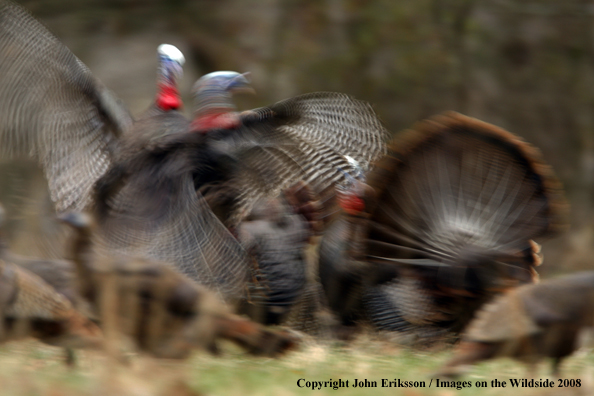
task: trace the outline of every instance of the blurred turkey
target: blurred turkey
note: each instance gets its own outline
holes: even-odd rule
[[[554,376],[559,376],[559,366],[563,358],[569,355],[580,347],[580,342],[592,336],[594,321],[594,272],[584,272],[545,281],[534,285],[526,285],[510,291],[488,303],[481,309],[465,331],[461,343],[456,349],[454,358],[444,366],[439,374],[453,376],[462,374],[468,366],[480,361],[498,357],[513,357],[528,363],[532,366],[544,357],[553,358],[552,371]]]
[[[312,234],[321,229],[321,205],[309,185],[301,181],[281,192],[260,190],[260,194],[245,195],[245,191],[254,185],[247,185],[242,178],[245,172],[241,172],[241,176],[233,176],[234,168],[245,163],[234,156],[245,156],[251,150],[256,150],[251,159],[255,166],[264,168],[272,166],[267,161],[277,155],[282,155],[293,148],[281,146],[266,148],[259,152],[264,136],[254,136],[262,141],[245,141],[240,132],[239,150],[229,141],[221,141],[213,145],[216,152],[233,155],[224,158],[226,165],[219,165],[218,169],[230,169],[230,179],[215,178],[214,182],[195,180],[196,185],[215,214],[229,227],[248,254],[251,264],[251,276],[248,282],[247,294],[242,301],[240,311],[255,320],[265,324],[279,324],[285,321],[306,286],[306,267],[304,251]],[[193,125],[193,129],[199,133],[212,133],[218,129],[236,129],[259,115],[254,111],[238,113],[231,99],[230,90],[239,87],[245,91],[246,76],[242,74],[227,71],[211,73],[198,80],[194,87],[196,101]],[[269,150],[279,150],[271,156],[261,154]],[[251,201],[242,203],[242,195]],[[287,139],[287,146],[293,144]],[[274,174],[267,169],[267,174]]]
[[[233,229],[261,197],[274,196],[299,180],[304,180],[318,190],[329,190],[345,177],[337,169],[337,164],[348,170],[343,154],[350,155],[365,166],[384,152],[385,131],[369,105],[342,94],[322,93],[303,95],[235,117],[237,122],[193,126],[174,109],[176,100],[162,100],[174,105],[159,109],[160,96],[171,96],[171,90],[161,90],[154,107],[133,123],[126,110],[70,51],[18,6],[2,1],[0,5],[0,156],[32,156],[43,166],[57,212],[95,210],[99,213],[98,244],[104,251],[143,256],[173,264],[180,271],[201,283],[216,289],[226,300],[233,300],[243,293],[250,261],[240,245],[209,207],[202,194],[195,191],[208,187],[213,191],[233,191],[230,210],[220,210],[219,215]],[[201,98],[205,91],[198,90],[199,109],[205,105]],[[206,104],[216,96],[206,96]]]
[[[29,337],[34,337],[50,345],[61,346],[68,348],[99,348],[102,344],[101,332],[96,325],[76,310],[68,299],[40,277],[19,264],[11,261],[11,255],[4,247],[0,253],[0,316],[2,320],[0,324],[0,342]],[[0,227],[2,227],[4,218],[4,210],[0,205]],[[0,234],[0,245],[5,244]]]
[[[331,308],[338,313],[343,324],[350,325],[366,317],[378,329],[396,331],[428,341],[455,334],[467,324],[477,308],[495,294],[518,285],[534,282],[537,277],[535,267],[541,264],[540,247],[531,239],[553,235],[564,226],[565,203],[560,186],[537,150],[510,133],[483,122],[454,113],[448,113],[422,122],[397,137],[390,145],[388,152],[364,178],[351,180],[340,201],[343,210],[341,217],[329,227],[320,247],[320,276]]]
[[[253,266],[253,277],[248,286],[248,294],[245,299],[242,310],[255,320],[265,324],[279,324],[284,322],[303,293],[307,283],[307,266],[305,252],[310,239],[321,220],[320,205],[307,185],[303,183],[297,183],[277,198],[263,198],[256,202],[250,213],[238,226],[238,239],[252,260]]]
[[[63,221],[76,231],[71,243],[70,254],[75,265],[78,281],[77,290],[93,307],[103,327],[118,331],[134,340],[138,348],[159,357],[172,358],[186,358],[194,347],[201,347],[216,352],[218,340],[226,339],[238,344],[254,355],[276,356],[296,346],[297,339],[285,331],[270,331],[253,322],[231,314],[228,307],[212,293],[162,262],[123,256],[100,258],[96,256],[92,239],[94,226],[90,216],[78,213],[68,213],[62,216]]]
[[[251,265],[251,275],[247,285],[247,293],[241,301],[239,311],[264,324],[279,324],[285,322],[295,305],[300,299],[307,282],[306,275],[305,249],[311,236],[322,229],[321,204],[308,184],[301,181],[282,191],[277,190],[270,192],[261,190],[259,194],[245,195],[246,189],[254,187],[245,183],[241,176],[232,176],[229,179],[215,178],[214,182],[195,180],[195,184],[219,219],[230,228],[248,254]],[[258,116],[254,110],[238,114],[229,91],[249,91],[245,74],[226,71],[208,74],[197,81],[194,87],[195,105],[193,128],[198,133],[211,133],[218,129],[237,129],[245,122]],[[283,154],[287,149],[283,147],[270,147],[262,150],[279,150],[273,156],[263,156],[258,152],[249,155],[250,151],[259,150],[267,136],[256,136],[261,142],[239,141],[239,150],[228,141],[217,142],[214,146],[215,151],[233,155],[225,158],[226,165],[219,165],[219,169],[229,168],[232,175],[236,166],[245,163],[234,156],[250,156],[253,163],[264,170],[269,165],[269,158]],[[241,202],[242,195],[249,198],[249,202]]]

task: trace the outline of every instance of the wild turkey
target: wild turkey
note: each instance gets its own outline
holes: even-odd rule
[[[279,196],[258,196],[248,205],[249,215],[237,208],[242,192],[237,179],[224,180],[218,177],[215,182],[196,181],[196,185],[216,215],[232,230],[252,261],[252,277],[248,284],[248,295],[243,299],[240,311],[263,324],[279,324],[285,320],[304,289],[306,282],[306,267],[304,259],[304,250],[313,232],[321,230],[321,207],[310,187],[301,181],[283,191]],[[238,113],[231,100],[230,90],[246,90],[247,82],[245,75],[234,72],[216,72],[203,77],[195,85],[196,107],[193,125],[194,131],[213,134],[213,130],[238,128],[249,117],[256,117],[255,112]],[[227,147],[216,147],[222,153],[237,152]],[[227,167],[233,169],[235,160],[229,158]]]
[[[305,250],[315,229],[319,228],[319,220],[320,207],[311,191],[305,183],[299,183],[284,191],[282,196],[275,198],[263,198],[256,202],[250,213],[239,225],[237,231],[239,241],[253,260],[253,277],[248,286],[248,294],[245,299],[242,310],[253,319],[265,324],[280,324],[284,322],[303,293],[307,283],[307,269]]]
[[[456,348],[454,356],[440,371],[440,375],[455,376],[461,374],[470,365],[480,361],[498,357],[513,357],[533,365],[543,357],[553,358],[552,371],[555,376],[559,376],[559,366],[563,358],[569,355],[579,348],[580,336],[592,331],[594,324],[594,272],[585,272],[543,281],[538,284],[526,285],[510,291],[488,303],[481,309],[465,331],[460,345]]]
[[[97,348],[101,346],[103,341],[101,332],[96,325],[76,310],[67,298],[38,276],[25,268],[10,261],[10,254],[5,248],[0,254],[0,319],[0,342],[24,338],[32,336],[48,344],[70,348]],[[4,210],[0,205],[0,228],[3,224]],[[6,242],[0,237],[0,246]]]
[[[326,146],[328,142],[316,142],[317,137],[307,128],[323,128],[327,117],[334,115],[339,124],[351,125],[344,134],[359,132],[361,138],[355,134],[348,139],[360,139],[369,146],[376,145],[376,152],[384,149],[380,138],[384,131],[368,106],[345,95],[328,93],[317,93],[293,98],[267,108],[237,114],[230,112],[217,115],[218,119],[208,121],[211,127],[222,121],[221,127],[205,131],[199,117],[192,125],[192,132],[165,136],[139,149],[133,146],[116,160],[110,171],[97,181],[97,202],[103,232],[123,242],[123,246],[139,246],[150,251],[152,257],[171,255],[178,258],[183,253],[216,265],[190,267],[177,264],[182,272],[217,290],[229,301],[242,294],[246,283],[250,260],[225,227],[233,232],[258,200],[276,195],[299,180],[309,180],[316,190],[325,191],[345,176],[334,167],[338,163],[349,169],[345,158]],[[239,73],[227,72],[208,75],[202,79],[216,78],[216,84],[209,85],[208,96],[218,101],[224,95],[213,95],[214,86],[227,91],[234,82],[241,81]],[[129,203],[137,196],[143,196],[143,201],[134,200],[134,206],[123,209],[117,202]],[[360,153],[363,162],[368,163],[373,154]],[[202,239],[187,231],[203,232],[210,230]],[[199,98],[204,92],[199,90],[197,102],[203,105],[208,102]],[[308,143],[302,130],[312,134]],[[143,127],[143,121],[138,121],[133,128]],[[335,126],[331,125],[326,128],[330,134]],[[189,194],[193,187],[199,194]],[[368,137],[364,135],[373,125]]]
[[[0,5],[0,156],[32,155],[44,168],[57,212],[92,210],[96,205],[100,214],[97,238],[102,251],[144,256],[170,263],[183,273],[203,284],[214,288],[228,301],[240,296],[245,285],[249,260],[240,245],[210,209],[202,195],[194,192],[207,184],[214,185],[221,179],[235,191],[239,191],[233,211],[224,217],[236,220],[249,213],[251,205],[263,196],[274,195],[299,180],[304,180],[316,188],[329,188],[344,177],[336,168],[337,164],[349,171],[342,154],[349,155],[366,165],[383,153],[385,131],[369,105],[341,94],[321,93],[299,96],[242,116],[236,129],[218,129],[193,133],[189,121],[175,111],[149,111],[134,124],[126,111],[70,51],[18,6],[2,1]]]
[[[175,358],[186,358],[194,347],[202,347],[213,352],[217,352],[217,342],[222,339],[233,341],[255,355],[276,356],[296,346],[298,339],[284,331],[270,331],[253,322],[230,313],[229,308],[211,292],[195,283],[166,264],[146,259],[121,256],[108,259],[96,257],[92,240],[93,224],[89,215],[69,212],[61,219],[76,230],[71,246],[71,255],[76,267],[79,292],[94,308],[102,324],[126,335],[136,342],[137,347],[158,357]]]
[[[366,317],[378,328],[414,335],[426,341],[458,333],[472,317],[476,309],[495,294],[521,284],[533,282],[537,276],[535,269],[541,262],[540,247],[531,239],[553,235],[563,227],[565,206],[560,186],[536,149],[510,133],[483,122],[454,113],[448,113],[419,123],[391,143],[388,152],[367,175],[367,180],[354,181],[342,203],[347,209],[327,230],[320,248],[320,277],[332,309],[339,314],[342,322],[349,325]]]

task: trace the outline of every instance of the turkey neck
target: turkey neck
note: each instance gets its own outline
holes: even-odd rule
[[[160,61],[157,85],[157,95],[155,101],[157,107],[165,111],[175,110],[182,107],[182,103],[177,86],[177,79],[182,75],[182,67],[183,61],[175,60],[164,54],[160,54],[159,59]]]
[[[199,119],[207,115],[227,113],[235,111],[236,109],[232,101],[232,93],[218,84],[207,84],[207,85],[197,90],[195,94],[195,106],[196,110],[194,114],[194,119]]]
[[[159,108],[156,104],[152,104],[149,108],[140,115],[133,127],[126,131],[122,140],[122,150],[129,150],[133,151],[165,136],[188,132],[190,127],[190,122],[183,114],[175,110],[165,111]]]
[[[232,128],[238,126],[239,122],[233,115],[236,115],[236,108],[232,101],[232,95],[228,90],[223,88],[218,84],[208,84],[196,91],[195,98],[195,106],[194,119],[192,125],[194,130],[199,131],[206,132],[214,128]]]

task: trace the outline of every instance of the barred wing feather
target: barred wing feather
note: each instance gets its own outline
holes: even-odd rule
[[[369,169],[372,163],[385,153],[388,134],[369,104],[355,99],[346,94],[323,92],[315,92],[288,99],[266,108],[257,109],[245,116],[243,121],[245,126],[240,134],[245,143],[239,146],[234,155],[240,164],[236,177],[237,189],[241,192],[240,203],[241,213],[247,213],[253,202],[266,195],[275,196],[282,190],[299,181],[304,181],[319,194],[333,194],[335,185],[345,180],[345,172],[354,172],[353,167],[344,156],[350,156],[358,162],[363,169]]]
[[[42,165],[48,179],[52,200],[56,203],[57,211],[84,210],[90,202],[90,195],[93,184],[107,169],[111,161],[112,151],[111,142],[132,123],[130,116],[113,95],[94,78],[84,64],[39,23],[20,7],[8,2],[0,1],[0,157],[32,156]]]

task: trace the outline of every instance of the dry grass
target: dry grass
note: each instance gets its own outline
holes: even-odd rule
[[[525,367],[516,362],[505,359],[479,364],[462,380],[471,381],[474,387],[462,390],[438,388],[409,389],[381,388],[381,378],[425,382],[429,386],[430,374],[451,356],[450,351],[415,351],[397,348],[391,343],[363,336],[347,347],[307,341],[301,349],[280,359],[265,359],[248,356],[232,345],[226,346],[224,357],[214,357],[197,351],[188,361],[166,361],[131,354],[128,366],[112,361],[101,352],[79,352],[78,367],[69,370],[63,363],[63,351],[33,341],[8,344],[0,347],[0,395],[5,396],[22,396],[128,395],[183,396],[210,395],[307,395],[311,394],[374,395],[474,395],[478,394],[493,395],[594,395],[594,354],[581,352],[564,362],[562,372],[566,378],[581,379],[582,387],[573,389],[511,389],[493,388],[489,385],[493,379],[523,378],[527,375]],[[296,386],[300,377],[309,381],[348,380],[351,385],[354,378],[378,381],[378,388],[343,388],[336,390],[329,388],[314,391]],[[535,378],[550,378],[548,366],[542,363]],[[489,388],[479,390],[473,384],[477,381],[487,381]]]

